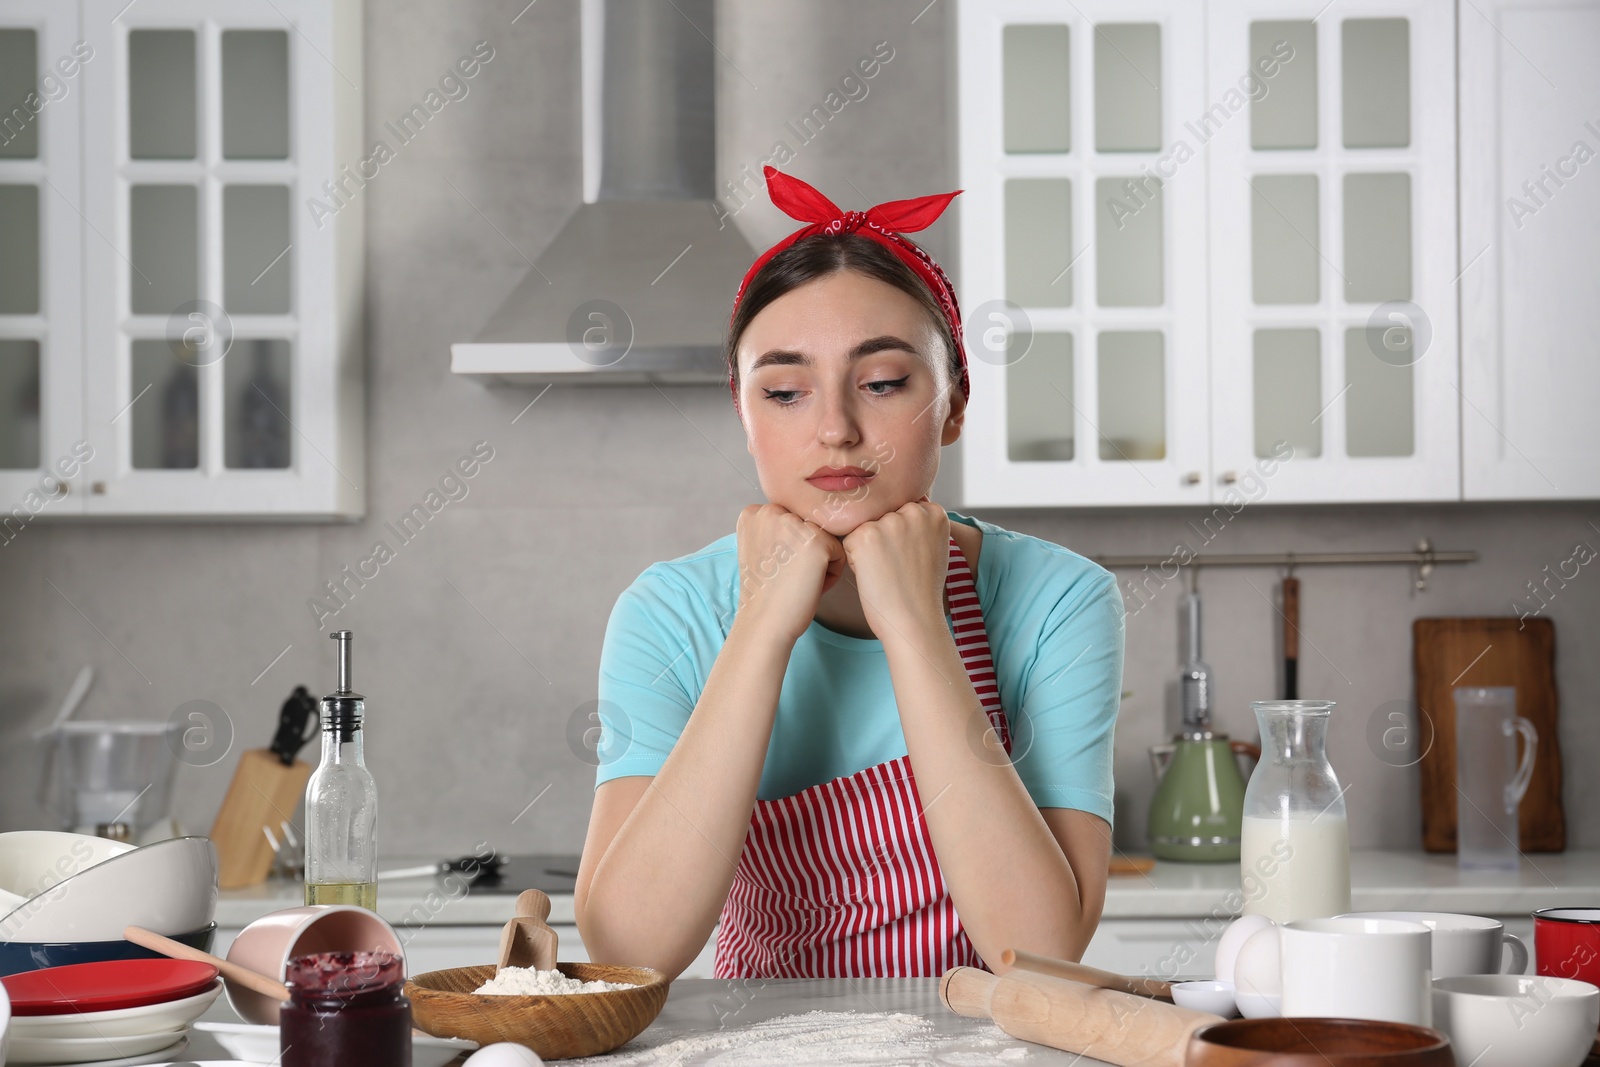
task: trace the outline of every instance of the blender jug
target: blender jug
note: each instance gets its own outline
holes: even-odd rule
[[[1536,752],[1537,730],[1529,719],[1517,716],[1515,687],[1460,687],[1453,689],[1456,717],[1457,801],[1457,849],[1459,869],[1518,869],[1520,852],[1517,808],[1530,783]],[[1520,762],[1517,753],[1517,734],[1523,735],[1524,743]]]

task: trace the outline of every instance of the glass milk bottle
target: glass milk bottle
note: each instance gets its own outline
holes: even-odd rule
[[[1328,760],[1325,744],[1333,701],[1260,701],[1252,704],[1260,729],[1262,755],[1245,790],[1242,826],[1241,867],[1242,912],[1263,914],[1277,923],[1342,914],[1351,910],[1347,813],[1340,785]]]

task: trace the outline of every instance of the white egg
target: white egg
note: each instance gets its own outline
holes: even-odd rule
[[[1235,962],[1240,948],[1251,935],[1274,924],[1267,916],[1258,914],[1247,914],[1233,921],[1224,931],[1217,943],[1215,969],[1217,981],[1231,982],[1235,980]]]
[[[475,1052],[464,1061],[464,1067],[540,1067],[543,1062],[536,1052],[523,1045],[507,1042],[501,1042],[484,1046]]]
[[[1234,965],[1234,980],[1236,989],[1242,993],[1253,993],[1271,997],[1281,992],[1281,958],[1279,929],[1274,925],[1251,934],[1239,949]]]

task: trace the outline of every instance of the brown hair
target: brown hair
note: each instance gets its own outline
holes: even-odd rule
[[[963,369],[957,344],[939,304],[922,279],[894,253],[872,238],[851,234],[818,234],[799,240],[773,257],[750,281],[730,323],[725,346],[725,358],[736,389],[739,381],[737,346],[746,328],[758,313],[780,297],[809,282],[844,271],[852,271],[896,287],[916,300],[933,322],[947,352],[951,381],[960,382]]]

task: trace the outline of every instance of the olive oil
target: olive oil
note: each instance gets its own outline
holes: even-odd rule
[[[321,700],[319,710],[322,744],[321,761],[308,780],[305,796],[305,898],[308,904],[349,903],[375,910],[377,794],[373,778],[365,765],[363,753],[364,697],[351,689],[351,631],[339,631],[330,635],[337,643],[337,690]]]
[[[376,911],[377,891],[376,882],[350,883],[320,883],[314,884],[308,882],[305,887],[305,904],[310,905],[334,904],[359,906]]]

